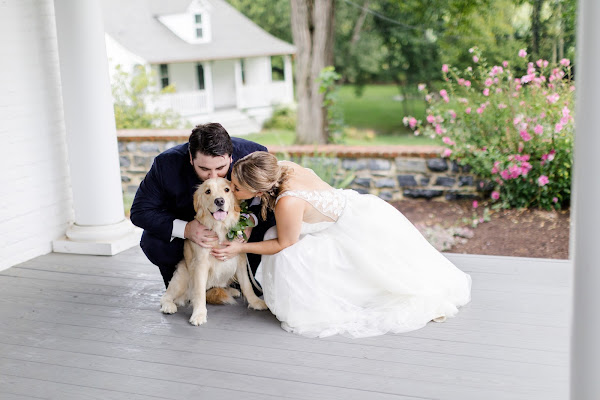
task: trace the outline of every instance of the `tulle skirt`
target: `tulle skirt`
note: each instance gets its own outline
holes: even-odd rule
[[[284,330],[310,337],[324,337],[336,334],[352,337],[366,337],[384,334],[389,332],[398,333],[419,329],[433,319],[455,317],[459,307],[470,302],[471,278],[456,267],[432,246],[398,210],[376,196],[359,194],[352,190],[343,190],[347,205],[337,222],[324,222],[316,224],[303,223],[300,240],[277,254],[263,257],[256,276],[263,289],[264,298],[271,311],[279,320]],[[265,234],[265,240],[276,237],[276,226]]]

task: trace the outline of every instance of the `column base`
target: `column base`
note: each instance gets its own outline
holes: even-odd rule
[[[129,220],[126,219],[116,224],[100,226],[84,226],[72,225],[67,231],[66,236],[52,242],[53,251],[59,253],[64,253],[94,255],[114,255],[135,246],[139,244],[143,230],[134,226]]]

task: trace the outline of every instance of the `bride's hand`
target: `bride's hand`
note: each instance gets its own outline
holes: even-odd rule
[[[235,240],[230,242],[222,244],[222,247],[218,248],[216,247],[212,249],[211,254],[216,258],[223,261],[231,258],[244,251],[242,248],[244,243]]]

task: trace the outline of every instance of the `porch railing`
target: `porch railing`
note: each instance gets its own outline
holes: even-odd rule
[[[169,93],[160,95],[150,101],[150,108],[156,110],[164,110],[171,109],[179,114],[183,116],[191,115],[210,112],[211,111],[208,100],[208,94],[204,89],[199,91],[176,93]]]

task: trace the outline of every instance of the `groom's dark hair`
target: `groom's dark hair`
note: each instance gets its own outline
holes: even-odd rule
[[[198,152],[205,155],[214,156],[222,156],[226,154],[231,156],[233,152],[233,145],[230,137],[228,133],[222,125],[218,123],[208,123],[206,124],[198,125],[193,129],[189,139],[189,150],[193,160]]]

